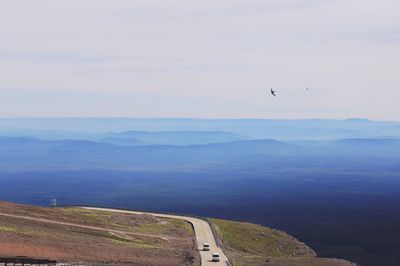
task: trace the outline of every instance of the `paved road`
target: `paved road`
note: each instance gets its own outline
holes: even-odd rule
[[[200,250],[202,265],[207,266],[218,266],[222,265],[227,266],[228,261],[225,255],[221,249],[217,246],[216,241],[213,234],[209,224],[205,221],[201,219],[185,216],[164,214],[145,212],[131,211],[125,210],[111,209],[105,208],[85,207],[81,207],[87,209],[104,211],[133,214],[149,214],[157,217],[164,218],[169,218],[185,220],[193,225],[197,241],[198,247],[201,248],[204,242],[210,243],[210,251],[204,251]],[[221,260],[220,262],[212,262],[211,257],[213,252],[217,252],[220,254]]]

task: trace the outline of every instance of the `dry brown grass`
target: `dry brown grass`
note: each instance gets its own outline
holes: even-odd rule
[[[52,220],[76,224],[78,226],[72,226],[42,222],[10,217],[0,216],[0,256],[26,256],[34,258],[40,258],[55,259],[61,261],[85,261],[90,262],[144,265],[181,265],[190,264],[190,258],[193,257],[193,264],[199,264],[198,254],[194,249],[194,234],[190,225],[183,221],[171,219],[161,219],[148,215],[139,215],[112,213],[74,208],[47,208],[19,205],[10,203],[0,202],[0,213],[4,213]],[[79,225],[98,227],[108,230],[98,230],[79,227]],[[153,237],[159,234],[163,237]],[[121,230],[116,232],[111,230]]]

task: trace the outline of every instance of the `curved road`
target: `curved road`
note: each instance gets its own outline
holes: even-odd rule
[[[157,217],[164,218],[169,218],[185,220],[193,225],[197,242],[197,246],[199,247],[200,251],[202,265],[207,266],[214,266],[212,265],[218,266],[222,265],[227,266],[228,262],[227,258],[221,249],[217,246],[216,241],[213,234],[209,224],[205,221],[201,219],[186,216],[163,214],[155,213],[123,210],[106,208],[88,207],[80,207],[86,209],[103,211],[123,213],[134,214],[149,214]],[[211,257],[213,252],[218,252],[221,258],[220,262],[212,262]],[[210,243],[210,251],[201,251],[204,242]]]

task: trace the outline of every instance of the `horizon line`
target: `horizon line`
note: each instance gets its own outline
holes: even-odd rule
[[[78,119],[126,119],[149,120],[261,120],[283,120],[290,121],[313,120],[326,120],[347,121],[351,120],[356,121],[387,122],[400,122],[396,120],[390,120],[363,118],[359,117],[337,118],[316,118],[318,117],[310,118],[262,118],[240,117],[229,118],[225,117],[214,117],[210,118],[200,117],[146,117],[124,116],[0,116],[0,119]]]

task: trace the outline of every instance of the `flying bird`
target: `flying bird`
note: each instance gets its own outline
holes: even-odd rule
[[[275,97],[277,97],[275,93],[276,93],[276,90],[273,90],[271,87],[271,94]]]

